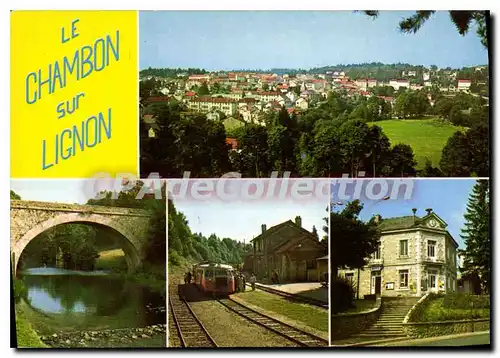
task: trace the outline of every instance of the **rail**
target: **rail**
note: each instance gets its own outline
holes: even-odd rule
[[[230,310],[258,325],[263,327],[303,347],[328,347],[329,341],[304,331],[275,319],[271,317],[256,311],[230,298],[221,298],[216,300]]]
[[[169,303],[175,327],[181,343],[181,347],[190,348],[194,347],[201,348],[214,348],[218,347],[216,343],[196,315],[186,300],[178,294],[169,294]]]

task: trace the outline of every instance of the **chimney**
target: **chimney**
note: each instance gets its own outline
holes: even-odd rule
[[[300,216],[296,216],[295,219],[295,224],[300,227],[302,227],[302,221]]]
[[[427,213],[427,215],[430,215],[432,213],[433,209],[432,208],[429,208],[425,209]]]
[[[266,232],[267,227],[266,224],[262,224],[261,226],[262,234]]]

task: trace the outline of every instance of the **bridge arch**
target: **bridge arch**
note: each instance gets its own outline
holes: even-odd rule
[[[129,273],[133,272],[141,266],[141,247],[139,238],[132,232],[121,225],[117,221],[105,216],[97,214],[83,215],[80,213],[62,213],[39,223],[34,226],[18,239],[12,247],[14,275],[16,273],[18,264],[22,253],[28,244],[39,235],[49,229],[60,225],[74,223],[88,224],[94,226],[109,229],[120,234],[119,236],[123,238],[122,250],[124,251]]]

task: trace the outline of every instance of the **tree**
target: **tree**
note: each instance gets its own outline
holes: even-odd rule
[[[477,34],[485,48],[488,48],[488,43],[487,22],[489,19],[489,11],[470,11],[454,10],[449,12],[451,20],[456,27],[459,34],[463,36],[468,33],[472,23],[475,23],[477,27]],[[400,30],[404,33],[416,33],[424,24],[436,11],[416,11],[415,14],[400,21],[399,26]],[[370,17],[377,17],[380,13],[377,11],[369,10],[363,12]]]
[[[312,152],[304,155],[302,166],[308,169],[310,176],[327,177],[337,174],[342,174],[342,156],[340,148],[339,129],[339,123],[328,120],[321,120],[316,123],[314,130],[314,137],[312,147]]]
[[[262,90],[264,91],[268,91],[269,89],[269,84],[266,82],[265,81],[262,85]]]
[[[380,175],[388,171],[387,167],[389,163],[391,152],[390,146],[390,142],[388,138],[383,132],[381,127],[375,125],[370,127],[368,137],[369,157],[368,155],[367,160],[371,161],[371,166],[367,166],[366,168],[368,172],[371,172],[371,176],[376,177],[378,172]]]
[[[197,94],[200,96],[205,96],[210,94],[210,92],[208,86],[206,82],[203,82],[201,86],[197,89]]]
[[[421,177],[441,177],[443,176],[443,172],[438,168],[432,166],[432,162],[427,158],[426,159],[424,169],[423,169],[418,172],[418,176]]]
[[[367,124],[359,120],[349,120],[341,125],[339,129],[339,135],[341,152],[345,163],[351,174],[351,177],[356,177],[359,170],[362,166],[367,154],[369,151],[369,143],[368,138],[370,134],[370,130]]]
[[[489,146],[488,141],[489,129],[487,124],[483,123],[474,124],[470,129],[465,132],[465,133],[458,131],[449,138],[442,152],[440,163],[440,167],[445,176],[456,177],[468,177],[472,176],[489,177]]]
[[[450,98],[442,97],[441,99],[437,100],[436,100],[434,108],[435,113],[441,117],[441,118],[448,119],[450,118],[450,114],[452,107],[453,109],[454,101]]]
[[[20,196],[12,190],[10,190],[10,200],[22,200]]]
[[[96,199],[89,199],[86,205],[97,205],[132,208],[142,208],[150,211],[151,218],[150,221],[151,224],[148,230],[147,237],[146,252],[146,261],[155,264],[161,264],[165,263],[166,240],[166,184],[162,183],[160,190],[160,198],[143,188],[145,184],[139,180],[131,190],[124,190],[119,192],[117,198],[112,197],[113,193],[108,191],[100,193],[103,197]],[[139,199],[139,192],[146,193]]]
[[[392,171],[392,176],[398,176],[403,177],[406,175],[415,175],[415,170],[416,162],[414,156],[413,150],[410,145],[404,144],[397,144],[392,148],[390,158],[390,167]]]
[[[473,189],[468,201],[466,214],[464,215],[465,223],[461,236],[464,241],[466,248],[458,252],[464,256],[463,266],[459,269],[464,276],[479,277],[481,284],[482,292],[490,293],[491,289],[491,246],[489,228],[490,215],[489,206],[489,180],[478,180]]]
[[[365,266],[371,254],[379,247],[380,233],[373,217],[369,222],[363,222],[358,218],[363,206],[357,199],[352,202],[348,203],[341,212],[330,212],[330,261],[332,278],[337,278],[339,269],[350,268],[348,269],[361,268]]]
[[[247,124],[242,134],[238,139],[238,146],[240,151],[238,161],[241,165],[237,168],[242,175],[242,176],[255,177],[265,177],[272,168],[269,159],[268,134],[265,127],[259,125]]]

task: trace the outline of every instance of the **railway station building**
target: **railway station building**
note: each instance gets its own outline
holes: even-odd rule
[[[378,215],[376,219],[381,231],[380,245],[365,267],[359,270],[339,270],[339,275],[351,280],[355,291],[359,291],[359,298],[372,294],[384,296],[421,296],[428,292],[448,292],[457,290],[457,243],[446,229],[447,225],[432,209],[426,209],[427,213],[424,217],[417,217],[415,210],[413,216],[408,216],[382,219]]]
[[[261,225],[261,233],[252,240],[253,250],[246,255],[243,268],[247,273],[254,272],[258,280],[263,281],[270,281],[271,275],[274,270],[277,271],[280,282],[289,283],[294,282],[323,281],[328,268],[324,259],[327,254],[327,244],[319,240],[314,234],[303,228],[300,216],[296,216],[295,221],[289,220],[268,229],[265,224]]]

